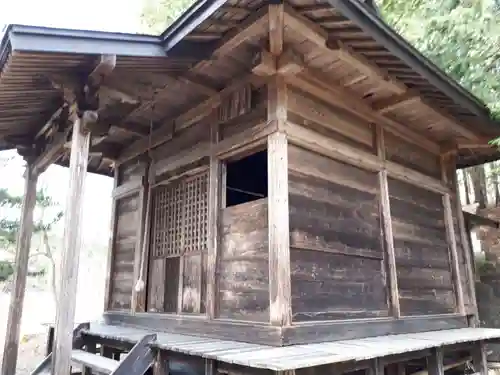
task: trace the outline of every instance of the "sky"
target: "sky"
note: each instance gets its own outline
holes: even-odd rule
[[[0,29],[9,24],[16,24],[105,31],[136,33],[140,31],[140,13],[142,0],[0,0],[2,4],[2,10],[0,14]],[[84,200],[83,235],[85,243],[96,241],[100,243],[107,241],[109,236],[111,205],[111,197],[113,182],[111,178],[96,175],[88,174],[85,187]],[[66,204],[66,197],[69,180],[68,168],[52,166],[39,178],[39,186],[43,186],[52,197],[60,203],[63,210]],[[24,169],[24,161],[18,157],[10,161],[8,166],[1,169],[0,187],[7,188],[16,194],[22,194],[24,185],[22,176]],[[54,230],[62,235],[64,227],[63,220]],[[8,151],[7,155],[12,156],[16,154]],[[5,151],[0,156],[6,156]]]
[[[141,0],[87,0],[83,1],[73,0],[2,0],[2,10],[0,14],[0,25],[17,24],[65,28],[123,32],[138,32],[140,24],[139,19],[141,7]]]

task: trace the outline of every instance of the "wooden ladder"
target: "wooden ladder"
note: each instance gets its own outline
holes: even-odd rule
[[[133,347],[122,360],[116,360],[109,358],[83,350],[85,345],[83,333],[90,328],[89,323],[82,323],[73,331],[73,349],[71,353],[71,363],[82,367],[82,374],[117,375],[142,375],[153,365],[154,359],[154,353],[150,346],[151,343],[156,340],[156,334],[151,334],[143,336]],[[52,363],[52,352],[34,369],[31,375],[50,375]]]

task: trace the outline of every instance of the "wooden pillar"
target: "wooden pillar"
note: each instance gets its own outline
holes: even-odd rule
[[[444,375],[443,358],[444,358],[443,353],[443,349],[441,348],[436,348],[432,349],[431,354],[427,359],[428,369],[428,374],[431,375]]]
[[[70,364],[76,302],[79,260],[82,244],[81,234],[84,185],[87,171],[90,135],[85,129],[84,119],[78,118],[74,121],[71,146],[70,169],[70,177],[65,218],[64,242],[61,265],[60,278],[62,286],[59,291],[56,317],[55,334],[52,368],[52,375],[68,375],[70,371]]]
[[[472,244],[470,236],[470,229],[466,226],[463,214],[462,206],[460,198],[458,181],[457,180],[456,173],[454,173],[452,182],[457,197],[455,198],[457,217],[460,234],[466,264],[467,282],[468,292],[470,300],[470,304],[472,305],[472,311],[466,311],[472,314],[472,319],[470,319],[470,325],[474,327],[478,325],[479,320],[476,296],[474,262],[474,254],[472,250]]]
[[[269,252],[269,278],[270,300],[270,321],[272,325],[286,326],[291,324],[291,291],[290,268],[290,244],[288,188],[288,146],[286,134],[279,132],[271,134],[268,138],[268,224],[269,236],[268,240]]]
[[[16,250],[15,267],[13,279],[13,289],[10,301],[2,365],[2,375],[14,375],[16,370],[19,341],[27,274],[30,247],[33,230],[33,213],[36,201],[36,188],[38,176],[33,171],[33,166],[29,164],[26,168],[24,196],[22,204],[22,208],[20,226],[16,246]]]
[[[459,314],[465,315],[465,311],[464,298],[461,280],[459,262],[456,240],[454,226],[451,198],[449,193],[445,193],[443,196],[444,216],[450,254],[451,263],[451,267],[455,289],[456,300]],[[450,183],[448,176],[448,170],[450,159],[443,157],[441,159],[441,174],[443,183],[449,187]]]
[[[386,247],[387,259],[386,266],[389,279],[389,283],[391,302],[392,313],[395,318],[401,317],[399,298],[398,282],[395,256],[394,241],[392,229],[392,219],[390,209],[390,202],[388,186],[387,170],[384,167],[379,173],[379,177],[381,213],[384,239]],[[382,127],[378,126],[376,128],[376,135],[377,153],[378,157],[384,161],[386,160],[385,150],[384,133]]]
[[[137,226],[137,240],[134,255],[134,267],[133,272],[135,284],[132,293],[131,309],[133,313],[146,311],[146,299],[147,277],[149,258],[149,248],[150,228],[149,223],[151,208],[150,193],[150,179],[154,180],[150,174],[154,173],[149,158],[144,164],[144,173],[142,177],[142,184],[138,194],[138,206],[137,210],[139,214],[139,222]]]
[[[211,149],[209,173],[208,200],[208,245],[207,268],[207,290],[206,313],[210,320],[217,316],[217,306],[216,302],[217,296],[217,287],[218,283],[217,278],[219,235],[220,231],[220,214],[222,198],[222,186],[221,182],[222,168],[221,162],[215,154],[215,146],[218,142],[220,138],[218,123],[214,120],[210,127]]]
[[[112,201],[112,205],[110,221],[110,235],[108,245],[108,249],[106,265],[105,294],[104,292],[104,312],[111,308],[111,296],[112,280],[111,280],[113,272],[114,257],[115,253],[114,244],[116,237],[117,220],[116,219],[117,208],[118,198],[113,197]],[[119,178],[119,166],[115,166],[114,173],[114,189],[118,188]]]
[[[484,341],[480,341],[475,343],[474,342],[474,346],[472,350],[472,360],[475,373],[477,373],[480,375],[488,375],[488,370],[486,354],[486,349]],[[432,375],[434,374],[429,374]]]

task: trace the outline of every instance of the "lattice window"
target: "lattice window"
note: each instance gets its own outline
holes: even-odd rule
[[[188,253],[201,252],[206,250],[207,246],[208,194],[208,171],[171,184],[158,186],[153,191],[153,220],[152,231],[153,257],[169,257],[178,256]]]

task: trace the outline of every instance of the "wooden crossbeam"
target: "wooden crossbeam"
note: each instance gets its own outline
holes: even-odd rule
[[[409,90],[400,95],[395,95],[386,99],[378,101],[372,104],[373,110],[379,113],[384,114],[394,109],[398,108],[411,102],[418,101],[420,100],[420,96],[416,93],[410,90]]]
[[[49,165],[57,161],[64,154],[64,146],[70,130],[68,127],[65,131],[55,132],[51,142],[40,155],[37,156],[33,163],[33,169],[34,173],[39,174],[43,172]],[[89,74],[86,85],[92,86],[97,89],[103,81],[106,75],[110,74],[113,70],[116,64],[116,56],[112,55],[102,55],[100,62],[93,71]],[[49,130],[58,116],[65,110],[70,114],[75,112],[76,106],[75,101],[76,97],[73,93],[79,88],[67,84],[65,79],[65,86],[61,87],[68,95],[67,99],[72,100],[70,106],[66,104],[55,112],[47,124],[42,128]]]
[[[357,97],[349,92],[342,86],[334,82],[322,73],[310,68],[305,68],[301,74],[286,76],[287,82],[296,87],[306,91],[326,101],[339,106],[351,112],[355,112],[359,116],[369,122],[373,122],[381,124],[388,128],[394,133],[409,139],[432,152],[438,155],[441,151],[440,146],[422,135],[411,130],[394,120],[376,112],[365,102],[361,98]]]
[[[409,91],[406,85],[393,78],[383,69],[374,64],[361,54],[355,51],[348,45],[339,40],[337,34],[331,35],[318,24],[305,17],[290,6],[285,6],[285,24],[308,39],[319,47],[325,52],[353,66],[358,70],[367,76],[375,78],[381,85],[397,94],[404,95]],[[446,110],[431,104],[420,98],[419,100],[442,118],[448,120],[452,129],[458,134],[470,139],[475,139],[478,137],[468,126],[452,116]]]
[[[239,27],[232,31],[228,32],[226,36],[215,46],[211,54],[206,58],[197,63],[181,76],[183,78],[175,77],[178,79],[182,79],[187,80],[191,83],[198,84],[192,75],[192,73],[212,65],[217,59],[227,55],[242,43],[251,38],[265,31],[268,17],[267,7],[264,6],[259,10],[245,20]],[[146,101],[130,113],[124,121],[131,117],[136,113],[141,111],[146,107],[152,104],[154,99]],[[167,85],[158,91],[157,95],[160,95],[170,89],[171,85]],[[218,93],[210,92],[210,95],[215,95]]]
[[[329,53],[334,57],[353,65],[361,72],[370,76],[374,76],[389,89],[398,93],[405,92],[406,88],[403,84],[392,79],[388,74],[359,54],[354,51],[349,47],[331,38],[328,32],[319,25],[298,12],[290,6],[285,6],[285,24],[308,39],[322,49],[324,53]]]
[[[263,82],[261,78],[249,72],[249,74],[235,81],[229,86],[223,89],[213,96],[190,108],[181,114],[172,118],[162,121],[163,125],[158,129],[149,137],[137,140],[124,150],[116,164],[120,164],[137,156],[144,152],[150,147],[155,147],[167,141],[173,137],[173,132],[186,128],[192,125],[208,114],[212,110],[218,106],[227,96],[248,84],[258,84]]]

